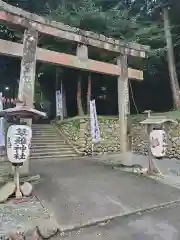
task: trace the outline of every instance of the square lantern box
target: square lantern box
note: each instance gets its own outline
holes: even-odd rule
[[[173,123],[177,124],[177,122],[164,116],[152,116],[149,114],[148,113],[148,118],[143,121],[142,121],[139,123],[146,126],[146,132],[148,139],[148,150],[149,162],[148,171],[149,173],[156,172],[160,172],[156,166],[155,162],[153,161],[153,157],[157,159],[161,159],[161,158],[165,157],[166,153],[167,145],[167,136],[165,130],[168,123]]]

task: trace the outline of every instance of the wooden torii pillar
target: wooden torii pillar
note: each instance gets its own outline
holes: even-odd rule
[[[118,78],[118,109],[119,115],[120,133],[120,145],[121,153],[123,153],[127,152],[127,119],[129,104],[129,98],[128,79],[128,72],[127,55],[120,55],[118,59],[117,58],[117,63],[119,67],[121,70],[121,74]]]
[[[38,33],[33,27],[29,27],[31,28],[25,30],[24,34],[23,45],[23,55],[21,61],[20,79],[19,84],[19,89],[18,96],[19,100],[24,101],[25,101],[28,106],[32,108],[33,107],[34,95],[35,74],[36,68],[36,53],[38,38]]]

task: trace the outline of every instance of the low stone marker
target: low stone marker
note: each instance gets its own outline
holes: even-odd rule
[[[0,190],[0,203],[2,203],[6,201],[7,201],[8,198],[15,192],[16,188],[16,186],[14,182],[9,182],[5,184],[4,184]]]
[[[20,190],[24,197],[25,196],[27,197],[31,195],[33,188],[31,184],[27,182],[26,182],[20,186]]]

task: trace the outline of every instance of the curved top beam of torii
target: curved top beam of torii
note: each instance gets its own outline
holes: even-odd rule
[[[16,25],[20,25],[26,28],[28,28],[30,24],[34,23],[36,30],[45,34],[54,36],[60,38],[79,43],[92,46],[110,51],[133,56],[140,57],[144,58],[149,51],[150,51],[150,47],[148,46],[135,43],[130,43],[106,37],[103,35],[88,31],[83,30],[69,26],[59,22],[52,21],[48,19],[26,11],[8,4],[0,0],[0,20],[12,23]]]

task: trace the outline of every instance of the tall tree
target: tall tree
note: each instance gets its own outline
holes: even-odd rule
[[[81,88],[82,80],[80,75],[78,76],[77,87],[77,101],[78,115],[80,116],[84,116],[84,112],[82,104],[82,86]]]
[[[175,109],[180,109],[180,90],[178,80],[175,63],[173,46],[171,33],[169,17],[168,11],[169,11],[167,6],[163,6],[162,8],[164,24],[165,35],[166,39],[167,47],[167,56],[169,71],[171,85],[173,100]]]

